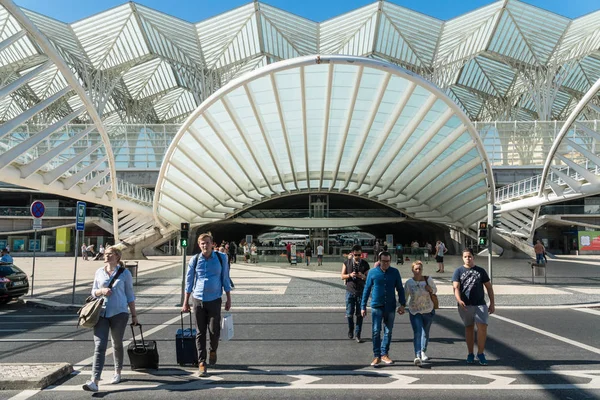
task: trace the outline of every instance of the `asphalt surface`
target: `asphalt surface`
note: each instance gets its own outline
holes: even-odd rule
[[[108,384],[113,373],[112,355],[108,354],[99,394],[84,392],[80,386],[90,377],[93,339],[90,329],[76,329],[75,312],[36,308],[16,301],[0,307],[0,363],[46,363],[67,362],[73,364],[74,373],[42,391],[0,391],[0,399],[74,399],[96,397],[161,399],[173,395],[183,399],[207,396],[216,399],[294,399],[298,398],[369,399],[408,397],[427,399],[453,398],[476,399],[600,399],[600,308],[583,308],[600,299],[599,267],[597,262],[566,263],[564,269],[555,268],[554,273],[564,282],[547,285],[518,283],[521,265],[503,267],[498,263],[496,283],[498,311],[491,317],[486,351],[489,366],[467,365],[463,328],[450,292],[450,273],[434,274],[443,308],[437,311],[428,352],[432,362],[420,368],[413,365],[412,334],[408,315],[396,317],[390,355],[396,362],[393,366],[371,367],[372,354],[370,315],[366,318],[363,330],[364,344],[348,340],[343,306],[344,290],[335,263],[319,270],[285,266],[235,265],[232,274],[237,288],[232,292],[235,339],[220,344],[218,362],[207,378],[198,378],[194,367],[177,365],[175,353],[175,332],[180,325],[178,308],[181,266],[175,259],[147,261],[153,268],[141,269],[136,289],[138,312],[146,340],[157,340],[160,356],[160,369],[155,371],[131,371],[126,355],[122,384]],[[67,266],[49,262],[37,272],[39,297],[71,303],[71,292],[65,277],[73,272]],[[76,300],[82,299],[89,294],[91,272],[102,265],[89,263],[81,266],[81,276],[77,281]],[[126,330],[125,340],[131,340],[131,332]]]
[[[451,397],[480,398],[484,392],[486,398],[561,399],[600,398],[600,310],[565,309],[501,310],[490,321],[486,352],[489,362],[487,367],[465,364],[466,349],[463,338],[463,327],[455,309],[439,309],[432,328],[429,351],[432,361],[422,369],[413,365],[412,334],[408,316],[397,316],[390,353],[396,365],[377,368],[369,367],[372,356],[370,317],[365,320],[363,337],[366,342],[359,344],[346,338],[347,328],[343,311],[291,310],[234,310],[235,339],[220,343],[218,365],[209,369],[210,377],[201,379],[194,376],[196,369],[191,366],[181,367],[175,361],[175,332],[180,323],[177,309],[141,310],[140,319],[148,340],[157,340],[160,356],[160,370],[146,372],[130,371],[126,356],[122,384],[108,385],[112,372],[112,356],[108,356],[100,394],[93,395],[161,399],[176,392],[179,398],[197,398],[200,390],[210,390],[211,398],[392,398],[400,394],[425,398],[439,398],[441,391]],[[90,329],[76,329],[73,312],[53,312],[13,303],[4,308],[0,316],[0,362],[70,362],[76,370],[71,376],[34,395],[33,399],[65,399],[89,397],[80,387],[90,375],[93,340]],[[0,392],[0,399],[9,399],[21,392],[15,391]],[[131,331],[126,331],[126,340],[131,340]]]

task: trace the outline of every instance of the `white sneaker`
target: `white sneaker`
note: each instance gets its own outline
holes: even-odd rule
[[[430,359],[423,350],[421,353],[421,357],[420,357],[422,361],[426,362],[427,361]]]
[[[117,384],[121,382],[121,375],[119,374],[115,374],[112,379],[111,382],[111,384]]]
[[[414,360],[414,365],[419,366],[423,365],[422,364],[422,362],[421,358],[417,357]]]
[[[82,386],[83,390],[93,392],[98,392],[98,386],[94,381],[90,380],[89,380]]]

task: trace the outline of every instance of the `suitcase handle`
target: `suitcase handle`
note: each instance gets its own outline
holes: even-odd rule
[[[184,319],[183,317],[184,311],[180,312],[180,319],[182,332],[182,334],[184,330],[183,319]],[[189,314],[190,324],[190,333],[192,330],[192,315],[191,310],[187,312]]]
[[[145,343],[143,336],[142,325],[138,323],[137,326],[139,327],[140,331],[141,342],[141,346],[145,352],[147,351]],[[131,323],[130,325],[132,333],[132,337],[134,345],[134,348],[137,349],[139,348],[135,338],[134,326],[136,326],[135,324]]]

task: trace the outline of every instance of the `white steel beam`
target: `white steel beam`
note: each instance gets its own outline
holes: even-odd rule
[[[48,184],[56,180],[70,169],[72,168],[85,158],[101,147],[104,143],[99,142],[94,145],[82,151],[62,164],[44,174],[44,182]]]
[[[107,156],[100,158],[86,167],[82,169],[62,180],[64,185],[67,190],[74,186],[76,184],[82,179],[91,173],[95,170],[102,164],[107,161]]]
[[[11,93],[18,89],[25,84],[53,65],[49,60],[39,66],[16,79],[16,80],[1,88],[0,89],[0,99],[2,99]]]

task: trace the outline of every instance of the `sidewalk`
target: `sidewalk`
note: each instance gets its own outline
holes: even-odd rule
[[[600,302],[600,257],[586,257],[549,260],[546,270],[547,277],[535,277],[532,282],[532,270],[529,260],[493,258],[492,277],[497,306],[538,306],[575,305],[586,306]],[[236,285],[235,296],[243,296],[250,306],[287,306],[294,304],[321,306],[343,304],[343,283],[340,278],[342,258],[338,261],[328,260],[319,267],[315,258],[308,267],[304,264],[292,265],[285,263],[265,263],[251,264],[242,262],[232,265],[231,275]],[[28,303],[58,309],[78,309],[89,295],[95,271],[103,266],[102,261],[84,261],[78,259],[74,301],[73,295],[74,258],[37,258],[34,283],[34,296],[26,295],[22,299]],[[140,260],[136,288],[136,302],[141,307],[175,306],[180,300],[182,273],[182,259],[179,255]],[[455,306],[452,287],[452,272],[463,263],[460,256],[446,256],[445,261],[445,273],[435,273],[438,267],[435,261],[424,262],[424,274],[432,276],[436,283],[442,306]],[[14,263],[31,276],[32,272],[32,258],[21,258],[17,256]],[[402,265],[392,264],[401,271],[403,281],[411,277],[412,259]],[[309,305],[297,288],[306,287],[308,281],[313,285]],[[488,271],[488,257],[476,257],[476,264]]]

